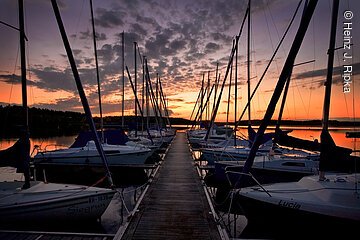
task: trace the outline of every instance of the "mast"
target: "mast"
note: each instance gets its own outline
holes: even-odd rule
[[[328,131],[328,126],[330,107],[330,102],[332,82],[333,66],[334,56],[336,37],[336,29],[338,14],[339,4],[339,0],[333,0],[332,16],[331,25],[329,47],[328,51],[327,74],[325,84],[325,92],[323,108],[322,130],[321,134],[320,139],[321,146],[319,167],[319,179],[321,180],[325,179],[325,175],[324,170],[327,170],[329,163],[336,155],[336,151],[334,150],[335,144],[330,135]]]
[[[229,82],[228,95],[227,107],[226,118],[226,126],[230,125],[229,124],[229,116],[230,108],[231,92],[232,77],[233,71],[233,60],[232,58],[230,69],[230,74],[229,78],[230,78]],[[233,39],[232,48],[235,48],[235,39]]]
[[[336,37],[336,30],[337,20],[339,5],[339,0],[333,0],[332,18],[331,25],[330,39],[328,53],[327,74],[326,80],[324,84],[325,86],[325,94],[323,108],[323,114],[322,127],[323,131],[328,131],[328,123],[329,119],[330,103],[331,90],[332,82],[333,65],[334,57],[334,53]]]
[[[105,141],[104,137],[104,133],[103,128],[104,127],[103,122],[102,106],[101,99],[100,79],[99,75],[98,58],[97,54],[96,35],[95,26],[94,22],[93,7],[92,0],[90,0],[91,18],[93,34],[93,42],[95,58],[96,69],[96,73],[98,90],[99,111],[100,115],[100,125],[101,137],[101,141],[103,142]]]
[[[202,81],[201,86],[201,95],[200,106],[201,110],[203,108],[204,94],[204,81],[205,73],[203,73]],[[200,122],[201,123],[203,119],[202,118],[202,112],[201,112],[199,120]]]
[[[287,80],[291,74],[295,59],[301,46],[314,11],[317,4],[317,0],[310,0],[307,6],[303,16],[301,19],[300,25],[297,32],[290,50],[287,58],[284,64],[283,68],[269,104],[263,119],[259,128],[247,159],[244,165],[243,172],[247,174],[252,166],[257,151],[260,145],[263,136],[266,129],[269,124],[275,110],[276,105],[280,97],[285,84]]]
[[[234,105],[234,146],[236,146],[236,136],[237,122],[236,118],[237,118],[237,98],[238,86],[237,79],[238,71],[237,73],[238,65],[238,46],[237,44],[235,51],[235,85],[234,95],[235,100]],[[236,41],[238,41],[239,36],[236,36]]]
[[[142,105],[141,105],[143,113],[144,115],[144,111],[145,107],[144,109],[145,99],[145,70],[144,66],[145,58],[143,55],[142,66]],[[143,134],[144,128],[144,116],[142,116],[141,127],[141,131]]]
[[[210,71],[208,71],[208,76],[207,85],[206,90],[207,88],[207,98],[209,98],[210,86]],[[210,103],[210,100],[206,106],[206,120],[210,120],[210,115],[209,117],[210,111],[209,107]]]
[[[75,61],[66,33],[61,17],[59,9],[56,0],[51,0],[52,5],[54,12],[59,28],[64,45],[74,77],[76,84],[81,100],[86,116],[89,126],[93,134],[93,138],[95,142],[96,147],[104,165],[106,173],[107,178],[111,187],[114,187],[112,178],[107,162],[106,156],[103,150],[102,146],[98,137],[96,129],[88,102],[82,85]]]
[[[218,77],[218,70],[219,64],[218,61],[216,65],[215,78],[215,85],[214,100],[211,114],[213,114],[213,112],[215,108],[216,103],[216,99],[218,84],[220,77]]]
[[[28,115],[27,94],[27,87],[26,70],[26,66],[25,45],[25,38],[26,38],[25,34],[24,19],[23,0],[19,0],[18,2],[19,6],[19,12],[20,42],[20,51],[21,57],[20,55],[21,61],[21,73],[22,93],[22,107],[23,105],[24,127],[25,131],[27,132],[29,131],[29,127],[28,120],[29,119]]]
[[[125,100],[125,35],[123,30],[122,35],[122,112],[122,127],[123,129],[125,124],[124,122],[124,118]]]
[[[26,40],[25,32],[24,15],[23,4],[23,0],[18,0],[19,14],[19,20],[20,42],[21,66],[21,72],[22,94],[22,100],[24,124],[24,128],[21,136],[18,142],[22,140],[21,149],[22,147],[21,156],[23,162],[23,166],[17,169],[19,172],[23,172],[25,182],[21,189],[26,189],[30,187],[30,148],[29,129],[27,97],[27,82],[26,73],[25,38]]]
[[[138,96],[136,95],[137,93],[137,42],[134,42],[134,83],[135,87],[134,85],[135,96]],[[137,137],[137,108],[136,99],[135,101],[135,105],[134,103],[135,111],[135,120],[136,122],[135,127],[136,125],[135,130],[135,137]]]
[[[249,0],[248,3],[249,14],[248,15],[248,24],[247,29],[248,33],[247,44],[247,85],[248,103],[248,131],[250,131],[251,123],[251,117],[250,92],[250,79],[251,75],[250,70],[250,57],[251,59],[250,52],[250,47],[251,29],[250,25],[251,21],[251,0]]]

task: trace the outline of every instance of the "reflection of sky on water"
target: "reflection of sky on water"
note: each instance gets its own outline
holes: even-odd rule
[[[353,138],[346,138],[346,132],[353,131],[355,131],[353,129],[349,128],[330,128],[330,133],[333,139],[338,146],[350,148],[354,150],[360,150],[360,140],[357,140]],[[293,131],[287,135],[291,136],[296,137],[308,140],[313,140],[318,139],[320,142],[320,138],[321,128],[317,127],[283,127],[282,130],[288,130],[293,129]],[[241,136],[245,135],[246,137],[247,133],[247,129],[243,128],[241,128],[237,131],[241,134]],[[271,130],[267,130],[267,132],[271,132],[275,129],[269,129]]]

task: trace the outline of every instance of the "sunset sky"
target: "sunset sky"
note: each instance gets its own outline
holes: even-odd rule
[[[210,70],[210,84],[214,83],[216,63],[219,62],[220,78],[222,83],[231,49],[233,37],[238,34],[247,5],[248,0],[148,0],[93,0],[97,38],[97,50],[99,58],[102,103],[104,115],[121,115],[121,74],[122,70],[121,49],[121,33],[125,31],[125,63],[134,77],[134,58],[133,41],[137,42],[142,55],[147,57],[153,83],[157,72],[161,78],[163,90],[169,100],[169,109],[172,117],[181,117],[189,119],[201,86],[202,74],[206,72],[206,81]],[[46,0],[24,0],[27,42],[28,94],[29,106],[67,111],[83,111],[50,1]],[[314,62],[295,67],[293,73],[283,119],[321,119],[324,93],[323,83],[326,75],[327,53],[329,42],[332,1],[326,0],[319,0],[312,20],[301,48],[295,62],[299,63],[314,60]],[[360,0],[340,0],[336,46],[340,48],[335,53],[330,119],[356,118],[360,120],[360,78]],[[287,26],[299,2],[295,0],[253,0],[251,12],[251,89],[256,85]],[[62,0],[58,2],[63,20],[77,64],[81,79],[94,115],[99,114],[93,43],[89,0]],[[19,32],[0,23],[0,105],[21,104]],[[298,27],[304,3],[302,3],[300,10],[285,40],[252,102],[252,118],[261,119],[269,101]],[[247,95],[246,78],[247,30],[246,26],[240,39],[238,65],[239,90],[238,95],[238,116],[246,103]],[[18,6],[16,0],[0,0],[0,21],[18,27]],[[352,65],[350,93],[343,93],[343,65]],[[133,114],[134,98],[126,76],[125,94],[127,115]],[[349,33],[353,44],[350,49],[344,49],[344,22],[351,22],[352,29]],[[224,120],[229,90],[225,88],[217,120]],[[345,19],[344,11],[352,11],[353,15],[352,19]],[[344,52],[353,57],[343,61]],[[233,88],[231,94],[231,103],[235,102]],[[139,83],[141,67],[138,59],[138,69]],[[230,120],[234,120],[234,114],[230,113]]]

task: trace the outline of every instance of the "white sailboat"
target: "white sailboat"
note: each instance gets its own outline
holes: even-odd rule
[[[77,166],[102,167],[102,162],[101,157],[98,152],[94,140],[89,140],[84,147],[74,147],[56,150],[39,152],[34,156],[33,161],[35,166],[47,165],[48,166],[62,166],[66,167]],[[153,151],[141,144],[127,145],[113,145],[105,143],[101,143],[102,147],[107,157],[109,167],[127,165],[136,165],[145,164],[147,159],[152,155]]]
[[[28,131],[27,112],[27,107],[25,49],[25,42],[23,10],[23,1],[19,0],[19,10],[21,62],[22,92],[22,99],[24,111],[24,130],[21,137],[14,145],[7,149],[0,152],[0,165],[17,167],[18,171],[23,172],[25,176],[25,181],[4,181],[0,182],[0,222],[3,227],[8,224],[12,226],[15,224],[41,222],[48,223],[51,221],[66,221],[89,220],[100,219],[102,215],[108,206],[116,191],[111,189],[83,186],[79,185],[59,184],[35,181],[31,181],[29,173],[30,144]]]

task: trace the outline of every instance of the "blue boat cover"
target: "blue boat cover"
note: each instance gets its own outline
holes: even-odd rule
[[[104,140],[103,142],[113,145],[125,145],[125,143],[129,141],[128,137],[125,133],[123,129],[113,129],[111,130],[104,130]],[[70,148],[74,148],[83,147],[88,143],[86,142],[93,140],[93,136],[91,131],[81,131],[75,140],[75,141],[70,147]],[[100,140],[102,137],[101,131],[97,131],[97,133]]]

